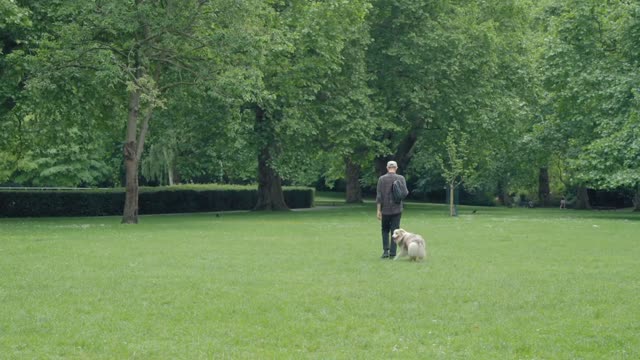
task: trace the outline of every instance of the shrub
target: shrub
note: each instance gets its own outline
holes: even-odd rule
[[[23,190],[0,190],[0,216],[5,217],[80,216],[94,216],[117,215],[122,214],[124,206],[125,189],[73,189],[69,190],[43,189],[25,189]],[[201,185],[186,185],[167,187],[141,187],[139,195],[139,214],[181,213],[240,210],[251,210],[257,202],[257,188],[250,186]],[[308,188],[283,188],[285,201],[290,208],[306,208],[313,207],[314,189]]]

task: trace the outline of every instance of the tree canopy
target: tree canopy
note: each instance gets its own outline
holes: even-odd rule
[[[256,209],[285,209],[281,185],[339,186],[344,182],[349,203],[362,201],[362,192],[370,191],[388,159],[396,159],[415,196],[427,198],[450,184],[460,184],[466,191],[510,205],[514,197],[524,196],[546,205],[566,195],[580,207],[589,203],[587,189],[618,191],[633,195],[636,209],[640,208],[640,3],[629,1],[564,0],[560,1],[501,0],[462,2],[402,0],[267,0],[109,0],[91,1],[0,0],[0,184],[27,186],[126,186],[128,195],[122,222],[137,222],[137,183],[172,184],[183,182],[258,183],[260,197]]]

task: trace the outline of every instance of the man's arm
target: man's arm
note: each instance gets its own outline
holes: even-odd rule
[[[377,210],[377,216],[378,220],[381,220],[382,216],[381,212],[382,194],[382,179],[380,178],[378,179],[376,196]]]
[[[409,192],[407,187],[405,178],[402,175],[401,178],[401,183],[404,188],[404,192],[408,195]]]

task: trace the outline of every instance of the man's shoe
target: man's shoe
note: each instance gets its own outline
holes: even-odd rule
[[[384,252],[381,257],[381,259],[384,259],[389,258],[389,254],[388,251],[384,251]]]
[[[389,257],[391,259],[393,259],[397,256],[394,254],[390,254]]]

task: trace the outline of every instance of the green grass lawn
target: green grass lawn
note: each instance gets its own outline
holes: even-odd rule
[[[281,213],[245,213],[143,216],[139,225],[120,225],[118,217],[39,219],[0,219],[0,359],[536,359],[640,359],[640,215],[627,212],[587,212],[553,209],[462,208],[460,217],[450,218],[444,205],[409,204],[401,222],[407,230],[420,233],[428,240],[429,259],[423,262],[381,260],[380,232],[373,203],[363,205]]]

